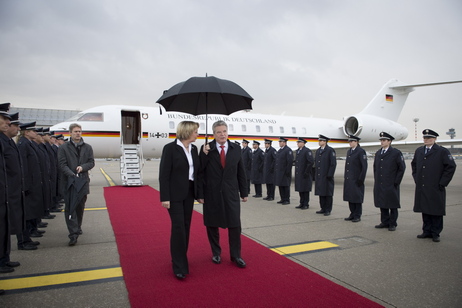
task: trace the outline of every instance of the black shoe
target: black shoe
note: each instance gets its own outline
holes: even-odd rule
[[[418,235],[417,234],[417,238],[432,238],[432,235],[431,234],[423,233]]]
[[[301,204],[299,204],[299,205],[294,208],[296,208],[300,209],[304,206]]]
[[[351,220],[353,223],[359,222],[362,220],[359,218],[355,218]]]
[[[38,230],[34,231],[40,234],[42,234],[46,233],[46,231],[37,229]]]
[[[261,195],[254,195],[252,197],[256,198],[260,198],[263,196]]]
[[[175,277],[180,280],[184,280],[186,277],[186,275],[184,274],[175,274]]]
[[[56,209],[51,209],[50,212],[54,212],[59,213],[63,211],[63,210],[59,208],[54,208]]]
[[[389,229],[387,230],[391,231],[395,231],[396,230],[396,226],[391,226],[387,228]]]
[[[291,203],[289,201],[285,201],[280,204],[285,205],[287,205]]]
[[[382,223],[380,223],[380,224],[375,226],[375,228],[387,228],[390,226]]]
[[[6,266],[2,267],[0,267],[0,273],[10,273],[14,271],[14,268]]]
[[[39,228],[46,228],[48,225],[49,224],[45,222],[41,222],[36,226]]]
[[[343,219],[346,221],[350,221],[353,220],[353,217],[348,217]]]
[[[305,210],[309,208],[309,206],[302,206],[301,209],[304,210]]]
[[[284,201],[281,200],[276,203],[281,204],[284,202]]]
[[[437,235],[433,235],[432,239],[434,243],[435,242],[440,242],[440,237]]]
[[[31,237],[35,238],[38,237],[42,237],[44,236],[40,233],[35,231],[31,233],[30,236]]]
[[[79,235],[82,235],[83,233],[84,232],[80,229],[78,232]]]
[[[324,216],[330,216],[331,214],[331,212],[324,212]]]
[[[38,241],[32,241],[24,243],[26,245],[31,245],[36,246],[40,245],[40,242]]]
[[[49,214],[47,215],[42,217],[42,219],[54,219],[56,216],[57,215]]]
[[[270,197],[267,197],[263,198],[263,200],[268,200],[269,198]]]
[[[72,237],[74,238],[71,238],[68,244],[70,246],[75,246],[77,242],[77,238],[76,237]]]
[[[24,244],[20,246],[18,246],[18,250],[37,250],[37,246],[29,243],[25,243],[27,244]]]
[[[9,267],[16,267],[20,266],[20,263],[15,261],[10,261],[6,263],[6,266]]]
[[[267,200],[268,201],[274,201],[274,198],[269,197]]]
[[[0,295],[3,295],[5,292],[3,289],[0,289]]]
[[[221,262],[221,257],[219,256],[213,256],[212,258],[212,262],[216,264],[220,264]]]
[[[318,210],[320,211],[316,211],[316,214],[323,214],[326,212],[323,210]]]
[[[241,268],[245,268],[246,266],[246,265],[245,261],[241,258],[231,258],[231,261],[234,262],[237,266]]]

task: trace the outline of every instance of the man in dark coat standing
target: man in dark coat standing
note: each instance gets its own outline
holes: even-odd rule
[[[456,169],[456,165],[450,152],[445,148],[436,144],[436,139],[439,135],[434,131],[430,129],[424,129],[423,134],[424,146],[418,148],[415,152],[414,157],[411,163],[413,177],[416,185],[414,207],[414,212],[421,212],[423,221],[423,233],[417,236],[419,238],[432,238],[434,242],[440,242],[440,234],[443,228],[443,217],[446,213],[446,193],[445,189],[451,181]]]
[[[260,142],[253,140],[253,148],[254,150],[252,154],[251,178],[251,182],[254,184],[255,190],[255,195],[252,197],[258,198],[262,197],[263,170],[264,164],[264,156],[263,152],[260,148]]]
[[[382,147],[375,154],[373,167],[374,177],[374,206],[380,208],[381,214],[381,223],[374,228],[388,228],[389,231],[395,231],[397,226],[398,210],[400,207],[400,186],[406,167],[402,153],[397,149],[391,147],[392,140],[395,138],[386,132],[381,132],[379,136]]]
[[[316,170],[315,175],[315,195],[318,195],[321,209],[315,213],[319,214],[323,214],[328,217],[331,213],[333,204],[334,184],[334,176],[336,168],[336,154],[334,149],[326,144],[331,139],[323,135],[319,135],[319,146],[320,146],[316,152],[315,167]]]
[[[307,141],[300,137],[297,141],[298,150],[296,151],[295,166],[295,191],[299,191],[300,200],[300,204],[296,207],[304,210],[309,208],[310,193],[312,189],[312,177],[311,173],[314,161],[313,155],[311,150],[305,146]]]
[[[250,183],[251,175],[252,155],[252,151],[248,145],[249,141],[245,139],[243,139],[241,153],[243,163],[246,174],[246,181],[248,189],[248,194],[250,194]]]
[[[65,207],[65,220],[68,228],[70,240],[68,246],[74,246],[77,242],[77,238],[83,233],[81,228],[87,196],[90,192],[89,186],[90,180],[88,171],[92,169],[95,165],[92,147],[83,141],[82,134],[82,129],[79,124],[74,123],[69,126],[70,137],[70,141],[59,147],[58,154],[58,162],[60,171],[63,173],[63,180]],[[72,182],[76,183],[79,181],[85,182],[83,186],[78,192],[74,191],[76,187],[70,186]]]
[[[276,150],[271,145],[272,141],[268,139],[265,139],[265,146],[264,159],[263,176],[263,180],[266,185],[267,191],[267,197],[263,198],[263,200],[272,201],[274,200],[275,189],[274,180],[274,170],[275,166]]]
[[[242,268],[246,267],[246,263],[241,257],[241,242],[240,197],[242,202],[246,202],[248,197],[248,188],[246,184],[246,175],[240,149],[236,144],[232,143],[228,140],[228,129],[227,124],[223,121],[218,121],[213,124],[214,141],[202,147],[200,153],[200,167],[198,175],[199,180],[198,185],[198,201],[203,204],[203,217],[213,256],[212,261],[217,264],[221,263],[221,248],[219,242],[219,232],[218,228],[228,228],[228,236],[230,249],[231,259],[237,266]]]
[[[345,218],[346,221],[358,222],[361,220],[362,210],[362,204],[364,200],[364,195],[365,187],[364,183],[367,171],[367,155],[364,149],[360,148],[359,142],[360,138],[352,135],[350,135],[348,140],[350,147],[347,154],[345,165],[344,179],[343,200],[349,202],[350,213],[349,217]]]
[[[278,203],[284,205],[290,204],[290,188],[292,177],[293,151],[287,146],[288,139],[282,137],[279,139],[279,143],[280,149],[276,152],[275,171],[275,185],[279,187],[279,191],[281,199]]]

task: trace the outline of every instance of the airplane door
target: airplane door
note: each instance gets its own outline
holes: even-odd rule
[[[121,112],[122,122],[121,120],[122,125],[121,130],[122,140],[123,144],[139,144],[141,139],[141,126],[140,111],[126,111],[122,110]]]

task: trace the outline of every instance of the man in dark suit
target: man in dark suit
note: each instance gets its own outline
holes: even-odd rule
[[[374,228],[388,228],[389,231],[395,231],[397,226],[398,208],[400,208],[400,191],[399,187],[403,177],[406,167],[402,153],[397,149],[391,147],[392,140],[395,138],[386,132],[381,132],[380,135],[381,149],[378,150],[375,155],[373,167],[374,175],[374,206],[380,208],[381,214],[381,223]]]
[[[446,213],[446,193],[445,189],[452,179],[456,169],[456,165],[452,156],[447,149],[437,144],[436,140],[439,135],[434,131],[430,129],[424,129],[423,134],[424,146],[418,148],[415,152],[414,157],[411,163],[413,177],[416,185],[414,207],[414,212],[421,212],[423,221],[423,233],[417,236],[419,238],[432,238],[434,242],[440,242],[440,234],[443,228],[443,217]]]
[[[265,146],[264,161],[263,176],[263,180],[266,185],[267,191],[267,197],[263,198],[263,200],[272,201],[274,200],[275,189],[274,180],[274,170],[275,166],[276,150],[271,145],[272,141],[265,138]]]
[[[262,197],[263,170],[264,162],[264,156],[263,152],[259,147],[260,143],[259,142],[254,140],[253,143],[253,148],[254,150],[252,154],[251,180],[251,181],[254,185],[255,189],[255,195],[253,195],[253,197],[258,198]]]
[[[315,195],[318,195],[321,209],[315,213],[319,214],[323,214],[328,217],[331,213],[333,204],[334,184],[334,176],[336,168],[336,154],[334,149],[327,145],[330,138],[320,134],[318,141],[320,146],[316,152],[315,167],[316,170],[315,175]]]
[[[280,149],[276,152],[275,171],[275,185],[279,187],[279,191],[281,200],[276,203],[284,205],[290,204],[290,188],[292,177],[293,151],[287,146],[288,139],[280,137],[279,142]]]
[[[346,221],[358,222],[361,221],[362,211],[362,204],[364,200],[364,195],[365,187],[364,183],[367,171],[367,156],[365,150],[360,147],[359,142],[360,138],[356,136],[350,135],[348,139],[350,149],[348,150],[345,165],[344,179],[343,200],[349,202],[350,213],[349,217],[345,218]]]
[[[242,147],[241,151],[242,155],[242,159],[244,166],[244,167],[246,174],[246,181],[248,189],[248,194],[250,194],[250,186],[252,159],[252,151],[248,145],[249,141],[243,138],[242,143]]]
[[[299,192],[300,199],[300,203],[296,208],[304,210],[309,208],[310,193],[312,189],[312,177],[311,173],[314,161],[312,151],[304,145],[308,142],[302,138],[298,138],[297,143],[298,149],[296,150],[295,167],[295,191]]]
[[[228,140],[228,135],[227,124],[223,121],[217,121],[213,125],[214,140],[210,143],[203,146],[200,152],[200,163],[198,193],[198,201],[203,204],[203,216],[213,256],[212,261],[217,264],[221,263],[221,248],[219,242],[219,232],[218,228],[228,228],[229,242],[231,259],[237,266],[242,268],[246,267],[246,263],[241,257],[241,239],[240,202],[239,197],[246,203],[248,196],[248,188],[246,184],[246,175],[239,147]]]

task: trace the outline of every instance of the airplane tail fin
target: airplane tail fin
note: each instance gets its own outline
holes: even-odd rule
[[[392,121],[397,122],[404,105],[409,94],[413,91],[415,87],[431,86],[436,85],[458,83],[462,82],[462,81],[453,81],[421,84],[405,85],[397,79],[392,79],[387,82],[370,102],[359,114],[365,114],[383,117]]]

